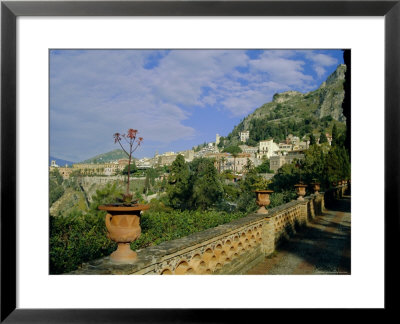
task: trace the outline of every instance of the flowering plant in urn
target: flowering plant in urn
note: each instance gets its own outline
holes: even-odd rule
[[[141,144],[144,138],[137,136],[138,131],[130,128],[126,134],[115,133],[114,136],[115,143],[118,143],[129,158],[127,184],[126,191],[121,200],[123,202],[118,204],[102,205],[98,209],[107,211],[105,221],[108,232],[108,237],[118,243],[118,249],[111,254],[110,259],[115,262],[120,263],[130,263],[136,260],[137,254],[130,249],[130,243],[140,237],[141,233],[140,220],[141,211],[148,209],[150,205],[141,205],[137,203],[137,200],[132,200],[133,195],[130,192],[130,165],[132,158],[132,154]],[[125,149],[121,142],[123,141],[128,145],[128,149]]]
[[[114,137],[115,143],[118,143],[124,152],[127,154],[129,162],[128,161],[128,166],[127,183],[126,192],[123,196],[124,205],[132,205],[132,203],[136,203],[138,201],[132,201],[133,196],[130,192],[130,170],[132,157],[132,153],[136,151],[136,150],[141,144],[144,138],[137,136],[138,131],[134,129],[129,129],[127,134],[114,133]],[[125,149],[121,142],[123,140],[127,143],[129,148]]]

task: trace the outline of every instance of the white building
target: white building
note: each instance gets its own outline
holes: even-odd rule
[[[259,158],[261,158],[264,156],[265,156],[269,159],[272,155],[273,156],[277,155],[277,151],[279,151],[279,145],[273,142],[273,139],[268,139],[270,140],[264,140],[259,142]]]
[[[252,157],[256,156],[258,152],[258,147],[256,147],[245,145],[239,145],[239,146],[243,153],[247,153],[251,154]]]
[[[292,144],[283,143],[279,143],[279,149],[280,151],[284,151],[289,152],[287,151],[292,151],[293,147]]]
[[[216,134],[216,140],[215,144],[217,145],[221,142],[220,141],[221,136],[218,134]]]
[[[249,131],[245,131],[243,132],[239,132],[239,135],[241,142],[246,142],[249,138]]]

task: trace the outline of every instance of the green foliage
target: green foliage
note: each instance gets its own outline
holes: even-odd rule
[[[117,183],[112,183],[114,184],[107,183],[105,187],[96,191],[96,193],[92,198],[92,202],[90,205],[90,211],[96,213],[98,213],[98,206],[105,204],[110,204],[115,203],[122,197],[123,191],[122,189],[117,186]]]
[[[63,183],[63,179],[57,168],[56,168],[52,170],[49,175],[50,179],[56,182],[57,185],[61,185]]]
[[[267,184],[264,179],[260,176],[254,168],[251,168],[246,174],[245,178],[239,182],[239,186],[241,191],[239,197],[237,201],[237,209],[242,212],[249,213],[253,212],[257,209],[257,205],[255,203],[255,195],[254,191],[262,187],[265,189]]]
[[[146,170],[146,177],[150,178],[149,179],[150,185],[153,186],[155,185],[155,179],[160,176],[160,171],[154,168],[150,168]]]
[[[273,183],[269,186],[276,192],[289,191],[294,190],[294,185],[299,182],[300,177],[300,173],[299,168],[296,167],[296,162],[295,161],[290,164],[285,164],[278,170],[273,179]]]
[[[246,145],[255,147],[258,146],[258,142],[251,138],[250,138],[246,141]]]
[[[296,194],[293,190],[286,190],[288,191],[276,192],[272,193],[270,196],[270,203],[269,208],[273,208],[289,202],[295,199],[296,199],[297,195]]]
[[[224,147],[225,138],[221,136],[220,139],[220,140],[217,146],[220,148]]]
[[[176,209],[184,209],[188,207],[188,201],[191,195],[190,172],[189,167],[185,161],[183,156],[179,154],[176,158],[171,167],[171,171],[168,179],[166,191],[168,196],[170,206]]]
[[[333,146],[329,152],[327,156],[326,161],[324,168],[324,173],[325,171],[326,178],[325,178],[328,183],[336,182],[345,179],[349,179],[351,170],[349,159],[349,156],[347,151],[344,147],[340,146]]]
[[[105,219],[97,214],[90,213],[83,216],[80,212],[74,211],[66,217],[56,217],[50,216],[50,240],[49,244],[50,254],[50,274],[59,274],[75,270],[83,263],[109,254],[116,248],[116,244],[107,238],[106,234]]]
[[[311,183],[315,179],[320,182],[324,180],[325,174],[324,175],[325,156],[323,151],[323,147],[316,145],[311,145],[305,153],[305,157],[302,166],[302,180],[307,183]]]
[[[191,172],[190,183],[192,190],[190,201],[190,207],[193,209],[200,209],[205,210],[220,202],[223,196],[223,188],[221,180],[216,169],[215,168],[212,160],[205,158],[197,158],[192,161],[190,165]]]
[[[131,248],[135,250],[162,243],[162,242],[176,239],[226,223],[238,218],[245,216],[245,214],[240,212],[232,213],[212,211],[174,211],[170,212],[162,211],[156,211],[151,209],[143,213],[141,220],[142,233],[139,239],[131,243]]]
[[[234,156],[236,156],[243,151],[241,149],[239,146],[235,145],[231,145],[229,146],[224,148],[223,152],[229,153],[233,155]]]
[[[133,160],[132,163],[130,165],[130,174],[132,175],[138,171],[136,164]],[[128,166],[127,164],[121,172],[122,175],[128,175]]]
[[[312,146],[310,145],[315,145],[316,144],[316,140],[313,134],[311,132],[310,137],[310,141],[309,145]]]
[[[345,179],[349,179],[351,170],[348,152],[343,146],[331,146],[328,152],[329,145],[312,145],[305,153],[304,161],[302,160],[301,168],[296,167],[296,161],[294,161],[290,164],[286,164],[281,167],[273,178],[273,182],[270,186],[275,192],[294,191],[294,185],[300,181],[300,171],[301,173],[301,180],[308,184],[316,181],[320,182],[323,188],[327,188],[333,182]]]
[[[319,144],[327,143],[328,141],[325,133],[323,132],[321,132],[320,137]]]
[[[260,165],[255,168],[258,173],[273,173],[275,172],[270,169],[270,160],[264,157],[263,156],[263,161],[261,165]]]
[[[49,177],[49,206],[51,207],[53,203],[59,199],[64,193],[65,191],[63,185],[62,187],[63,179],[58,169],[55,169],[50,172]]]
[[[49,183],[49,206],[51,207],[55,201],[57,201],[64,193],[64,187],[63,189],[62,185],[58,185],[56,181],[50,180]]]
[[[125,152],[121,149],[117,149],[112,151],[95,156],[82,162],[83,163],[104,163],[114,161],[120,159],[124,159],[127,157],[126,156]]]

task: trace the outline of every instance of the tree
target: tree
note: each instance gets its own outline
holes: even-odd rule
[[[336,182],[344,179],[348,179],[350,176],[350,168],[351,170],[349,159],[349,155],[346,149],[342,146],[333,146],[327,155],[325,163],[325,167],[324,171],[326,175],[327,181],[332,182]]]
[[[258,185],[262,182],[262,177],[256,172],[255,168],[251,168],[246,174],[244,180],[240,181],[239,186],[241,191],[239,197],[237,201],[237,207],[239,211],[247,212],[248,213],[256,211],[257,206],[255,203],[255,195],[254,190],[256,190]]]
[[[337,145],[338,135],[337,127],[336,124],[334,124],[332,130],[332,140],[331,145],[333,146]]]
[[[63,180],[63,179],[58,169],[53,169],[55,170],[50,171],[49,180],[49,206],[53,206],[51,205],[60,198],[64,193]]]
[[[316,144],[316,140],[313,134],[311,132],[310,137],[310,141],[309,145],[312,146],[310,145],[315,145]]]
[[[58,185],[61,185],[63,183],[63,179],[58,169],[56,168],[54,169],[50,172],[50,178],[54,180]]]
[[[329,142],[328,141],[326,135],[323,131],[322,133],[321,131],[319,143],[321,144]]]
[[[270,161],[271,160],[267,159],[264,155],[262,164],[258,166],[255,168],[258,173],[275,173],[271,170],[270,169]]]
[[[146,170],[146,177],[149,177],[150,185],[153,186],[155,185],[155,179],[159,176],[159,172],[155,169],[154,168],[150,168]]]
[[[136,163],[135,165],[135,161],[131,161],[133,162],[129,165],[128,166],[127,164],[121,172],[122,175],[128,175],[128,172],[132,173],[130,174],[136,173],[138,169],[137,168]]]
[[[147,195],[150,189],[150,179],[148,174],[146,174],[145,180],[144,184],[143,193]]]
[[[217,171],[214,166],[212,160],[205,158],[198,158],[193,160],[190,166],[192,173],[191,177],[192,187],[192,195],[190,201],[192,209],[200,209],[205,210],[210,208],[214,206],[221,201],[224,193],[222,183]]]
[[[224,147],[225,138],[221,136],[220,139],[220,140],[217,146],[220,148]]]
[[[300,169],[296,167],[296,160],[289,164],[285,164],[280,168],[278,169],[277,174],[273,177],[273,181],[270,187],[276,192],[280,192],[294,190],[294,185],[299,181],[300,175]]]
[[[311,183],[315,179],[322,182],[325,176],[324,173],[325,158],[322,147],[317,145],[313,145],[305,152],[305,156],[303,161],[302,170],[302,176],[306,183]]]
[[[174,161],[171,166],[171,171],[167,183],[167,194],[169,203],[173,208],[180,209],[185,209],[188,205],[188,201],[191,195],[190,177],[189,168],[183,156],[184,155],[179,154]]]

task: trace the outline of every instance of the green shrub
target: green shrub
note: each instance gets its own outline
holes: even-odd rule
[[[162,243],[162,242],[176,239],[187,236],[194,233],[223,224],[227,223],[235,219],[245,216],[246,214],[238,212],[234,213],[211,211],[160,211],[151,209],[143,213],[141,220],[142,233],[140,238],[134,242],[131,243],[131,248],[135,250]]]
[[[49,246],[50,252],[50,274],[59,274],[75,270],[83,263],[109,254],[116,249],[116,244],[107,238],[105,224],[104,213],[94,214],[90,213],[85,215],[76,211],[65,217],[56,217],[50,216],[50,242]]]
[[[270,204],[269,208],[273,208],[289,202],[292,200],[296,199],[297,196],[294,190],[291,191],[289,190],[281,192],[275,192],[271,194],[270,199]]]

